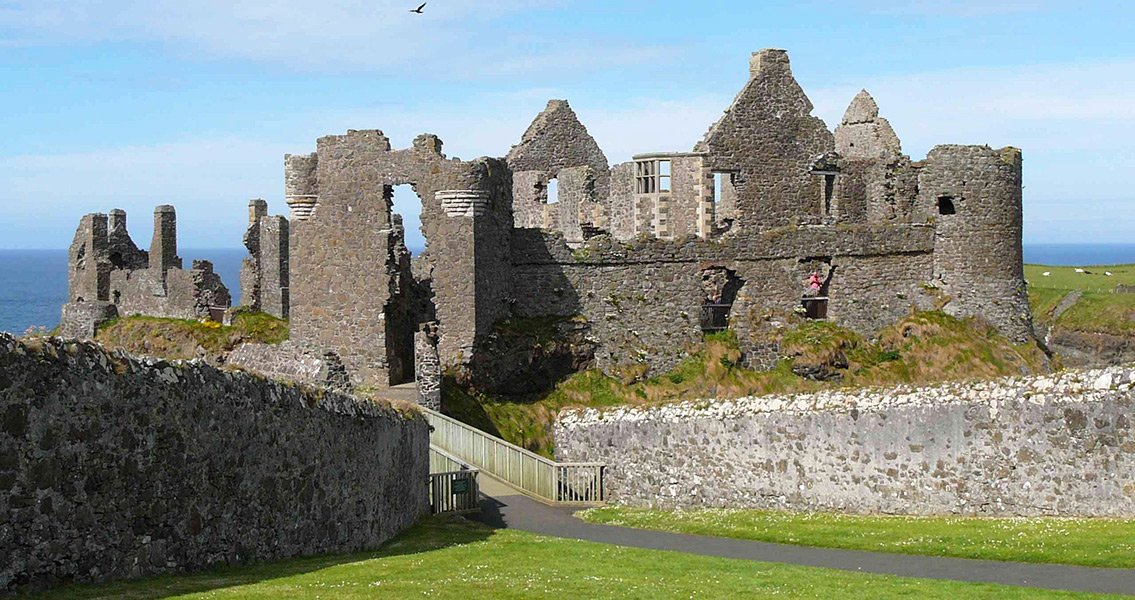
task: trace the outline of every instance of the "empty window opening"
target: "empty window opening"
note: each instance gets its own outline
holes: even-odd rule
[[[956,209],[953,197],[947,196],[942,196],[938,198],[938,211],[940,215],[952,215],[956,214]]]
[[[635,193],[643,194],[669,193],[672,188],[671,182],[672,177],[670,160],[640,160],[635,162]]]
[[[722,267],[710,267],[701,272],[701,285],[704,298],[700,314],[700,326],[703,332],[708,333],[727,329],[729,325],[729,314],[739,292],[745,281],[733,271]]]
[[[719,204],[721,199],[722,185],[722,173],[713,173],[713,200],[715,204]]]
[[[413,256],[417,256],[424,250],[426,243],[424,236],[421,230],[421,222],[420,217],[422,204],[420,199],[409,183],[404,185],[389,186],[392,190],[391,205],[391,213],[401,215],[404,229],[404,237],[406,246]]]
[[[829,216],[832,212],[832,201],[834,194],[836,175],[834,174],[825,174],[824,179],[824,214]]]
[[[121,252],[113,252],[109,258],[111,263],[114,268],[120,269],[124,267],[124,261]]]
[[[558,203],[558,184],[557,180],[553,178],[548,181],[547,186],[547,204],[553,204]]]
[[[641,194],[652,194],[657,192],[657,178],[656,161],[639,161],[635,163],[636,193]]]

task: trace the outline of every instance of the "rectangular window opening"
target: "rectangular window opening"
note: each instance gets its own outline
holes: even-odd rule
[[[832,211],[832,201],[834,194],[836,175],[834,174],[825,174],[824,187],[824,215],[831,215]]]
[[[956,214],[956,208],[953,197],[947,196],[942,196],[938,198],[938,211],[940,215],[952,215]]]

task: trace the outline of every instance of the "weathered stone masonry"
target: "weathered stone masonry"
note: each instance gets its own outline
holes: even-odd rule
[[[154,208],[154,233],[150,252],[140,251],[127,233],[125,211],[111,210],[109,222],[106,214],[94,213],[82,217],[69,252],[69,281],[68,303],[62,309],[61,332],[65,337],[93,338],[99,324],[117,316],[143,315],[187,319],[207,318],[229,308],[231,301],[229,292],[208,261],[193,261],[191,270],[182,269],[182,259],[177,255],[176,216],[173,206],[164,205]]]
[[[0,558],[0,593],[21,585],[44,586],[66,581],[99,581],[217,565],[377,547],[427,514],[428,426],[420,415],[329,392],[278,383],[201,364],[142,360],[92,344],[51,338],[24,343],[0,333]]]
[[[249,205],[249,225],[244,237],[244,244],[251,254],[244,260],[240,273],[242,304],[252,310],[266,313],[286,320],[289,315],[289,221],[281,216],[267,216],[268,203],[261,199],[252,199]]]
[[[691,151],[641,153],[613,167],[566,101],[551,100],[505,157],[464,161],[444,156],[439,137],[423,133],[406,149],[395,149],[379,130],[354,130],[318,139],[315,153],[284,156],[285,190],[292,220],[268,216],[263,201],[252,201],[246,242],[251,254],[240,279],[248,305],[290,318],[292,346],[244,351],[245,366],[275,373],[296,355],[307,366],[311,360],[343,365],[352,385],[381,386],[415,380],[415,334],[423,323],[437,322],[437,350],[442,369],[495,371],[492,334],[508,318],[569,321],[603,368],[668,369],[707,331],[725,327],[737,331],[747,365],[764,366],[777,356],[765,333],[780,322],[768,316],[799,312],[871,335],[912,309],[942,308],[951,314],[985,319],[1017,344],[1033,339],[1021,260],[1021,152],[1014,148],[938,146],[917,163],[902,153],[899,139],[866,90],[855,96],[834,133],[812,113],[812,104],[794,78],[786,51],[765,48],[750,57],[748,81],[722,116]],[[118,238],[94,215],[84,220],[72,251],[72,288],[89,304],[67,306],[68,332],[87,335],[92,324],[117,311],[199,314],[212,286],[180,287],[171,213],[162,213],[153,244],[162,268],[139,269],[145,255],[131,245],[118,253],[122,268],[109,259]],[[391,212],[393,186],[410,184],[422,202],[421,221],[427,244],[422,256],[410,258],[401,217]],[[109,298],[114,282],[133,272],[121,302]],[[814,273],[824,282],[817,291],[804,283]],[[142,293],[138,286],[165,291],[166,297]],[[558,202],[549,199],[552,179],[558,183]]]
[[[1135,517],[1135,368],[1112,368],[1104,370],[917,389],[873,390],[693,402],[650,408],[565,411],[555,426],[555,446],[558,460],[605,462],[608,466],[604,481],[613,503],[660,507],[744,507],[774,509],[909,514],[1036,515]]]
[[[466,162],[445,159],[436,136],[422,135],[409,150],[392,150],[382,133],[360,131],[320,139],[316,154],[286,157],[286,182],[292,210],[293,340],[298,344],[340,354],[357,382],[394,383],[410,379],[412,335],[421,323],[437,320],[442,367],[488,363],[475,359],[495,323],[505,318],[579,317],[603,368],[634,364],[657,370],[672,367],[703,332],[703,304],[716,304],[729,328],[738,331],[749,365],[763,362],[751,332],[764,326],[760,316],[814,307],[816,314],[869,336],[912,309],[944,305],[949,313],[986,318],[1017,343],[1031,339],[1031,323],[1020,265],[1020,152],[973,146],[940,146],[918,164],[901,154],[900,142],[866,91],[855,97],[834,134],[811,113],[812,105],[792,76],[785,51],[768,48],[752,55],[749,82],[693,152],[650,153],[613,168],[566,101],[550,101],[502,162],[489,159]],[[428,248],[412,270],[407,268],[385,190],[402,183],[412,183],[423,202],[422,220]],[[804,282],[813,271],[825,278],[820,300],[807,300]],[[730,292],[711,299],[706,284],[720,277]],[[547,187],[553,178],[559,182],[558,202],[550,203]]]

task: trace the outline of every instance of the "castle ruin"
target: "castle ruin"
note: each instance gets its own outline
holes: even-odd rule
[[[61,334],[67,337],[93,338],[99,324],[119,316],[143,315],[185,319],[216,318],[230,307],[230,293],[208,260],[194,260],[191,269],[183,269],[182,259],[177,255],[176,213],[173,206],[163,205],[155,208],[153,236],[149,252],[140,250],[127,232],[125,211],[114,209],[108,215],[96,212],[82,217],[69,252],[68,302],[62,309]]]
[[[767,48],[751,55],[749,80],[719,120],[689,152],[646,152],[613,167],[566,101],[552,99],[506,156],[465,161],[444,156],[439,137],[423,133],[406,149],[394,149],[380,130],[354,130],[318,139],[314,153],[285,155],[285,188],[290,219],[268,216],[264,201],[253,201],[245,243],[251,252],[240,277],[245,304],[290,319],[291,341],[274,352],[340,359],[353,385],[384,386],[415,380],[416,363],[493,372],[532,367],[492,353],[493,328],[506,319],[569,319],[600,368],[663,370],[676,365],[705,332],[728,328],[737,333],[747,363],[756,367],[776,358],[776,350],[763,342],[785,312],[826,319],[869,336],[914,309],[941,308],[954,315],[982,317],[1018,344],[1033,338],[1022,266],[1021,152],[1010,147],[938,145],[920,162],[903,155],[899,139],[866,90],[854,98],[834,133],[827,128],[792,75],[786,51]],[[150,257],[126,241],[124,215],[120,235],[99,214],[83,218],[71,254],[71,298],[63,313],[65,331],[86,330],[107,312],[201,316],[206,305],[222,305],[227,295],[205,263],[181,272],[172,233],[156,229]],[[420,199],[425,251],[413,258],[405,245],[402,218],[391,210],[394,185],[410,184]],[[251,365],[267,371],[288,358]]]

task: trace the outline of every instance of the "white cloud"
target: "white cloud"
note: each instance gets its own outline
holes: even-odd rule
[[[1135,60],[1093,63],[952,69],[902,76],[868,78],[854,85],[808,90],[818,114],[833,127],[838,124],[849,101],[864,86],[880,105],[880,114],[890,120],[903,143],[903,150],[918,160],[936,144],[958,143],[1020,146],[1024,154],[1026,240],[1097,241],[1124,241],[1135,222],[1135,200],[1130,187],[1122,184],[1122,174],[1135,171]]]
[[[635,63],[657,57],[662,50],[655,46],[640,47],[621,39],[601,39],[565,27],[540,31],[538,36],[526,30],[529,15],[566,3],[562,0],[431,0],[422,15],[408,11],[419,3],[414,0],[195,0],[15,0],[0,10],[0,26],[14,33],[8,44],[67,44],[112,41],[158,41],[191,57],[234,58],[261,61],[293,70],[320,72],[364,71],[452,79],[492,76],[496,77],[545,70],[577,70],[615,63]]]
[[[123,207],[128,212],[133,237],[143,248],[150,243],[150,216],[155,205],[174,204],[179,212],[181,246],[190,247],[239,247],[244,226],[245,208],[249,198],[262,197],[271,200],[275,212],[284,212],[282,181],[282,157],[286,147],[237,139],[223,138],[141,146],[122,147],[82,153],[0,157],[0,179],[6,183],[0,197],[4,205],[22,207],[9,212],[0,231],[0,247],[67,247],[80,215]]]
[[[183,246],[237,246],[244,228],[244,205],[251,196],[268,198],[274,212],[285,212],[282,196],[282,153],[313,151],[316,136],[364,128],[382,128],[396,147],[407,147],[415,135],[426,131],[442,136],[447,154],[467,159],[505,154],[549,98],[567,98],[613,164],[627,160],[637,152],[690,150],[731,101],[735,90],[683,99],[633,98],[613,106],[556,89],[541,88],[470,96],[450,104],[436,102],[411,108],[381,105],[354,111],[324,111],[282,118],[272,141],[221,137],[63,155],[0,158],[0,202],[15,207],[0,226],[0,247],[65,247],[80,214],[119,206],[129,211],[139,243],[149,242],[148,217],[155,204],[173,203],[179,210]],[[946,70],[899,77],[869,78],[855,85],[808,89],[818,114],[833,128],[859,87],[868,87],[904,142],[904,150],[918,160],[936,143],[966,143],[1019,146],[1025,153],[1026,237],[1035,241],[1126,241],[1135,225],[1135,209],[1127,174],[1135,171],[1135,61],[1093,64]]]

